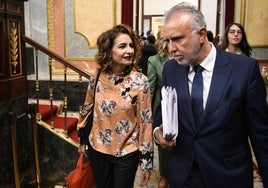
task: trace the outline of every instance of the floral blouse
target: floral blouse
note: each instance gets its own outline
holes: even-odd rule
[[[96,87],[94,113],[93,124],[89,139],[91,146],[96,150],[100,152],[118,157],[120,157],[135,151],[139,150],[140,154],[140,166],[142,170],[152,170],[153,164],[153,152],[152,129],[152,113],[151,108],[149,83],[147,77],[141,73],[132,70],[128,75],[124,77],[113,74],[109,74],[101,73]],[[84,106],[81,117],[80,122],[85,122],[82,120],[88,117],[94,98],[95,76],[88,82],[89,83]],[[82,123],[77,126],[81,127],[86,126]]]

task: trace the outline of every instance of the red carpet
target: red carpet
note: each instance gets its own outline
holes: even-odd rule
[[[54,105],[52,105],[52,109],[50,105],[40,104],[39,105],[39,112],[41,116],[41,119],[44,121],[46,121],[50,119],[51,117],[51,109],[52,111],[53,118],[57,113],[58,109],[58,106]]]
[[[73,140],[77,142],[78,142],[78,140],[76,128],[78,121],[78,117],[77,113],[67,113],[66,124],[66,128],[65,125],[65,121],[64,114],[61,109],[59,105],[52,105],[52,109],[51,106],[48,104],[39,104],[39,112],[43,121],[48,123],[50,126],[53,119],[53,124],[55,129],[58,129],[63,131],[66,130],[69,137]],[[51,120],[51,112],[50,114],[51,108],[54,117]]]

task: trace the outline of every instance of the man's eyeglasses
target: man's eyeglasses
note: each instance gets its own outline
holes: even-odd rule
[[[242,31],[240,30],[229,30],[229,32],[228,33],[232,35],[236,34],[237,33],[239,35],[243,34],[242,33]]]

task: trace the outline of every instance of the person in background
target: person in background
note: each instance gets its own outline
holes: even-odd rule
[[[144,37],[140,37],[139,40],[139,44],[142,49],[143,47],[144,46],[146,42],[146,38]]]
[[[138,59],[140,52],[138,38],[130,27],[123,25],[117,25],[110,29],[104,32],[98,37],[97,42],[98,51],[96,55],[96,60],[100,68],[101,73],[97,82],[94,100],[94,86],[96,79],[97,71],[92,71],[92,78],[89,83],[84,105],[78,125],[78,134],[84,130],[86,119],[90,113],[90,108],[95,100],[94,110],[93,125],[88,140],[88,153],[96,182],[97,188],[106,188],[133,187],[138,164],[140,165],[141,173],[141,186],[146,185],[149,179],[151,171],[153,167],[153,151],[152,128],[152,118],[149,83],[147,77],[137,71],[137,64],[134,62]],[[86,144],[82,142],[79,148],[79,152],[85,152]]]
[[[147,75],[148,65],[148,59],[149,57],[157,54],[157,50],[155,45],[156,39],[154,35],[149,35],[146,40],[146,42],[141,51],[142,53],[142,55],[139,61],[139,65],[141,70],[144,75]]]
[[[150,83],[150,90],[152,99],[153,117],[155,113],[157,108],[160,104],[161,101],[160,96],[162,85],[162,72],[164,64],[169,58],[168,59],[168,54],[167,45],[165,41],[164,40],[162,28],[160,28],[157,34],[156,46],[157,48],[157,55],[151,56],[149,57],[148,62],[148,67],[147,76]],[[167,164],[167,154],[165,150],[160,147],[162,146],[158,146],[159,160],[160,180],[158,184],[158,188],[166,188],[168,185],[167,178],[167,168],[166,170]]]
[[[148,30],[146,33],[146,35],[147,37],[151,35],[155,35],[154,34],[152,30]]]
[[[214,35],[212,31],[208,30],[207,33],[207,37],[209,42],[214,43]]]
[[[168,61],[164,64],[163,73],[163,87],[168,86],[176,90],[178,105],[178,136],[172,140],[166,140],[163,134],[162,118],[154,119],[154,130],[153,135],[156,142],[168,150],[168,180],[171,188],[235,188],[239,187],[248,188],[253,188],[253,179],[252,156],[250,142],[258,163],[264,187],[268,188],[268,106],[266,102],[266,91],[257,60],[244,55],[239,55],[227,52],[217,48],[208,42],[206,24],[203,14],[196,7],[186,3],[179,3],[166,12],[163,26],[164,38],[168,45],[169,52],[174,59]],[[161,106],[156,113],[161,113]]]
[[[222,42],[219,46],[222,50],[226,50],[226,51],[238,54],[242,54],[247,56],[251,56],[252,49],[249,44],[247,40],[246,33],[242,25],[238,23],[230,23],[226,28]]]

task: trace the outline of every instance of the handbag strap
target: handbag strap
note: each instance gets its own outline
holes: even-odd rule
[[[97,74],[94,87],[94,97],[92,109],[94,109],[95,97],[96,93],[96,89],[99,78],[101,71],[101,70],[99,67]]]
[[[90,113],[92,113],[92,117],[94,117],[94,111],[95,101],[96,89],[99,78],[101,72],[101,68],[99,68],[97,74],[94,87],[94,96],[92,108],[92,112]],[[85,125],[89,125],[90,127],[89,128],[89,132],[91,130],[92,126],[93,125],[88,123]]]

